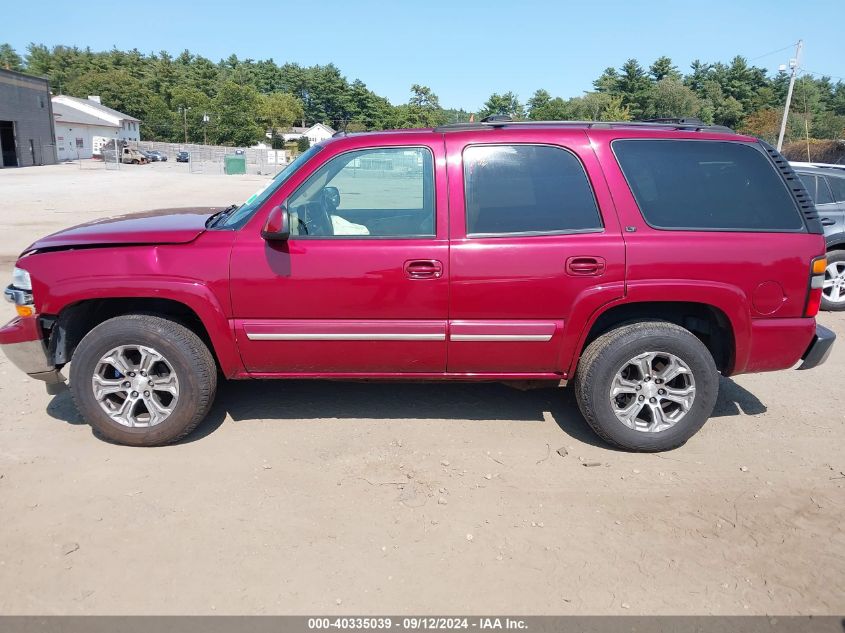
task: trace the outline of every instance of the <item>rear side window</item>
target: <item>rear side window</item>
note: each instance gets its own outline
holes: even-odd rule
[[[593,231],[602,230],[602,224],[592,189],[582,165],[573,153],[558,147],[531,145],[485,145],[467,147],[463,152],[467,235],[472,236],[523,234],[531,235]]]
[[[845,177],[840,177],[828,176],[827,179],[829,185],[835,202],[845,202]]]
[[[808,192],[816,204],[829,204],[834,201],[830,190],[824,177],[800,172],[799,176]]]
[[[794,231],[803,229],[803,221],[785,184],[765,154],[748,145],[732,142],[683,140],[626,140],[614,140],[612,147],[634,196],[647,223],[655,228],[681,230],[770,231]]]

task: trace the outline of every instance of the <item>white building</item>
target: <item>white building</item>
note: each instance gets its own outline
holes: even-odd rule
[[[62,160],[82,158],[91,158],[100,153],[100,148],[103,143],[113,139],[139,141],[140,137],[139,130],[140,120],[102,105],[98,96],[90,96],[87,100],[65,95],[52,96],[53,115],[58,159]]]
[[[332,137],[336,132],[331,128],[321,123],[318,123],[310,127],[292,127],[290,131],[282,134],[285,141],[297,141],[302,137],[307,137],[311,145]]]

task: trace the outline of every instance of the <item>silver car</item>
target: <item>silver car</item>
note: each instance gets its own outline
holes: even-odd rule
[[[827,265],[823,289],[822,310],[845,310],[845,166],[822,166],[792,163],[794,170],[799,176],[815,203],[824,229],[827,247]]]

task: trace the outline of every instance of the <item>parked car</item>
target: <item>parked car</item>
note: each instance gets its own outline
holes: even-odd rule
[[[149,150],[145,152],[151,162],[167,162],[167,156],[157,150]]]
[[[176,162],[182,162],[186,163],[190,161],[190,156],[189,152],[185,151],[179,151],[176,157]]]
[[[825,235],[827,252],[827,264],[823,286],[822,309],[834,311],[845,310],[845,169],[833,166],[817,167],[806,164],[797,165],[793,162],[793,167],[815,203]]]
[[[121,150],[121,162],[125,164],[147,164],[149,160],[145,153],[141,151],[128,147],[123,147]]]
[[[0,344],[16,366],[55,389],[70,362],[70,388],[79,411],[101,437],[128,445],[161,445],[181,439],[199,425],[214,401],[217,379],[280,378],[573,382],[578,404],[589,425],[606,441],[633,451],[659,451],[680,446],[706,422],[716,402],[720,376],[816,366],[826,360],[836,336],[816,322],[826,264],[823,232],[815,207],[790,166],[776,150],[754,138],[700,123],[515,123],[499,120],[424,130],[342,135],[312,146],[245,203],[222,209],[167,210],[86,224],[42,238],[23,251],[6,294],[20,315],[0,330]]]

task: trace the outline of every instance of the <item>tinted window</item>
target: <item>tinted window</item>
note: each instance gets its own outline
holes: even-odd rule
[[[315,171],[288,200],[293,235],[328,237],[400,237],[433,236],[435,232],[435,219],[433,161],[430,151],[426,148],[411,147],[407,148],[377,148],[350,152],[337,156]]]
[[[569,232],[601,229],[602,224],[590,184],[581,163],[571,152],[557,147],[521,145],[499,145],[495,146],[469,146],[463,152],[464,168],[467,235],[474,235]]]
[[[793,200],[779,174],[766,156],[751,146],[734,142],[670,140],[618,140],[613,142],[613,149],[644,217],[649,224],[657,228],[703,230],[742,230],[763,231],[800,230],[804,225]]]
[[[817,204],[828,204],[833,202],[831,192],[824,177],[805,173],[801,173],[799,176],[813,200]]]
[[[829,185],[835,202],[845,202],[845,177],[840,177],[828,176],[827,179]]]

